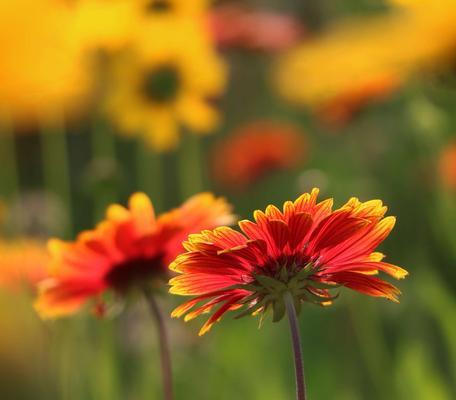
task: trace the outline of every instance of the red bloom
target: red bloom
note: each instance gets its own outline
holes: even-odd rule
[[[258,180],[271,171],[290,169],[298,165],[305,157],[306,144],[304,135],[293,125],[274,121],[257,121],[243,126],[216,146],[213,153],[213,167],[215,179],[222,184],[234,188],[242,189]]]
[[[106,219],[93,230],[82,232],[75,242],[68,243],[55,239],[49,242],[51,257],[49,272],[50,277],[40,284],[40,294],[35,305],[42,317],[54,317],[75,312],[90,299],[97,298],[110,289],[122,294],[132,287],[141,287],[150,281],[155,282],[161,278],[167,278],[167,266],[182,250],[182,242],[190,233],[232,222],[234,217],[230,214],[230,206],[222,199],[216,199],[212,194],[204,193],[192,197],[181,206],[156,218],[151,202],[145,194],[137,193],[130,198],[129,209],[119,205],[113,205],[108,208]]]
[[[384,255],[373,251],[389,234],[395,223],[395,217],[384,217],[386,210],[379,199],[362,203],[354,197],[338,210],[332,211],[332,199],[317,203],[318,190],[314,189],[311,194],[304,194],[294,202],[289,201],[284,204],[282,211],[271,205],[263,212],[257,210],[254,214],[256,223],[246,220],[239,222],[242,233],[227,227],[223,227],[189,236],[188,241],[183,244],[187,252],[177,257],[169,268],[181,274],[170,280],[171,293],[188,296],[196,296],[173,311],[173,317],[185,315],[187,321],[220,305],[199,332],[201,336],[229,310],[234,310],[243,307],[247,310],[240,315],[263,313],[272,308],[275,321],[281,319],[285,311],[283,299],[284,292],[291,292],[298,310],[302,302],[306,301],[327,306],[334,299],[327,289],[343,286],[371,296],[383,297],[396,302],[400,291],[392,285],[373,275],[381,271],[399,279],[408,275],[404,269],[382,261]]]
[[[300,41],[305,34],[305,30],[298,20],[292,16],[282,15],[271,12],[247,10],[243,7],[235,6],[221,6],[211,11],[210,21],[216,42],[223,47],[231,47],[250,50],[256,50],[273,52],[286,49]]]

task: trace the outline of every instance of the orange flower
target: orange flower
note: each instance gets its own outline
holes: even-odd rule
[[[275,121],[258,121],[245,125],[217,145],[213,153],[213,165],[215,179],[225,185],[242,189],[253,183],[271,171],[290,169],[298,165],[304,158],[306,146],[304,135],[294,125]]]
[[[46,247],[41,243],[31,240],[22,240],[12,242],[0,241],[0,288],[13,289],[19,289],[23,284],[27,284],[33,287],[46,276],[45,270],[49,257]]]
[[[452,0],[390,0],[393,5],[390,12],[366,18],[354,18],[335,22],[325,31],[293,49],[279,60],[275,77],[278,92],[290,102],[309,107],[322,117],[329,117],[330,122],[346,122],[352,114],[371,101],[380,100],[407,83],[411,79],[424,73],[448,69],[452,64],[455,50],[456,30],[456,3]]]
[[[227,227],[222,227],[195,235],[190,235],[184,246],[187,252],[177,257],[169,268],[180,274],[170,280],[171,293],[187,296],[197,296],[173,310],[172,316],[179,317],[186,313],[186,321],[204,313],[210,312],[217,304],[217,309],[200,330],[200,335],[204,334],[228,311],[244,307],[245,311],[238,316],[263,313],[272,308],[274,321],[280,320],[285,313],[284,294],[292,294],[297,310],[304,301],[322,305],[329,305],[335,297],[327,289],[344,286],[370,296],[383,297],[396,302],[400,291],[392,285],[373,275],[381,271],[397,278],[405,278],[407,271],[394,265],[382,262],[384,255],[373,251],[389,234],[395,223],[395,217],[384,217],[386,209],[379,199],[362,203],[354,197],[338,210],[332,212],[332,199],[317,203],[318,190],[314,189],[311,194],[305,193],[294,202],[289,201],[284,204],[282,211],[271,205],[263,212],[257,210],[254,214],[256,223],[246,220],[239,222],[242,233]],[[189,311],[198,304],[196,309]]]
[[[445,148],[442,153],[440,157],[439,164],[439,170],[442,182],[449,188],[456,188],[456,143],[452,143]]]
[[[364,108],[366,104],[387,99],[390,95],[400,88],[403,82],[396,76],[388,75],[383,76],[379,76],[372,80],[361,83],[357,87],[353,86],[352,90],[334,97],[334,98],[317,108],[316,113],[320,116],[322,120],[334,126],[342,126],[351,121],[353,117]]]
[[[105,220],[93,230],[82,232],[75,242],[66,243],[56,239],[50,240],[49,247],[51,258],[49,271],[50,277],[40,284],[40,295],[34,305],[43,318],[55,317],[76,312],[90,299],[97,298],[110,289],[119,294],[123,294],[135,285],[144,286],[150,281],[154,283],[168,275],[167,265],[182,249],[181,243],[188,234],[204,229],[210,229],[233,221],[229,206],[224,199],[216,198],[211,194],[205,193],[194,196],[178,208],[156,218],[151,202],[145,194],[137,193],[130,198],[128,209],[116,204],[108,208]]]

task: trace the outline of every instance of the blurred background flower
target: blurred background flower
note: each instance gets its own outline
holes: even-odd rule
[[[441,70],[451,66],[456,46],[456,5],[451,1],[434,2],[424,1],[402,9],[394,9],[383,15],[363,19],[357,18],[334,24],[322,34],[317,35],[304,44],[291,51],[280,61],[277,73],[277,88],[285,98],[295,103],[309,106],[324,118],[333,123],[344,123],[365,103],[385,97],[415,75],[430,70]]]
[[[260,11],[253,8],[249,9],[238,5],[227,4],[214,8],[210,15],[210,21],[216,43],[221,47],[258,51],[271,52],[283,50],[288,48],[295,44],[305,36],[306,30],[301,22],[291,14],[288,15],[265,11]]]
[[[73,112],[82,107],[90,90],[90,75],[81,44],[71,33],[71,15],[65,5],[56,0],[20,0],[13,2],[2,0],[0,6],[0,110],[20,124],[41,118],[55,108]]]
[[[248,123],[240,127],[225,139],[219,141],[212,151],[212,168],[214,175],[214,179],[222,185],[236,189],[245,189],[274,171],[292,169],[304,162],[308,151],[304,134],[295,125],[285,122],[269,120],[261,120]]]
[[[222,93],[226,77],[226,71],[222,62],[217,56],[211,46],[211,40],[204,27],[176,19],[162,21],[158,17],[143,32],[143,36],[140,42],[136,42],[131,52],[120,54],[113,62],[110,78],[107,83],[108,90],[106,107],[109,115],[126,133],[142,135],[151,148],[160,151],[175,148],[178,142],[181,125],[196,133],[208,133],[215,128],[219,115],[210,101]]]

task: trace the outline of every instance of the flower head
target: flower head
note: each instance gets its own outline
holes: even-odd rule
[[[152,148],[161,151],[175,148],[178,144],[180,127],[183,126],[197,133],[209,133],[218,123],[218,113],[209,100],[218,96],[223,92],[226,76],[225,66],[214,50],[209,33],[200,23],[178,19],[159,20],[145,28],[141,36],[131,52],[125,52],[115,59],[109,78],[110,83],[106,97],[106,111],[125,133],[142,135]]]
[[[224,185],[240,189],[247,187],[270,172],[290,169],[301,163],[305,157],[306,149],[305,136],[294,125],[282,122],[265,120],[246,124],[223,140],[216,146],[213,152],[213,165],[215,179]]]
[[[40,294],[35,304],[36,308],[43,317],[55,317],[76,312],[89,299],[98,298],[106,291],[110,289],[119,294],[123,294],[132,287],[143,286],[151,282],[156,283],[168,275],[167,265],[182,249],[181,241],[189,234],[207,228],[211,229],[219,225],[232,222],[233,217],[230,213],[230,207],[224,200],[207,193],[196,195],[174,210],[155,217],[153,207],[148,197],[141,193],[136,193],[130,199],[128,208],[116,204],[109,207],[106,214],[106,219],[93,230],[82,232],[75,242],[65,242],[55,239],[50,240],[49,247],[51,258],[49,265],[49,277],[40,284]]]
[[[400,292],[396,287],[375,276],[380,270],[396,278],[403,278],[408,274],[404,269],[382,261],[384,255],[373,250],[390,234],[395,222],[395,217],[384,217],[386,210],[379,199],[362,203],[354,197],[342,207],[332,212],[332,199],[317,203],[318,190],[314,189],[310,194],[304,194],[294,202],[289,201],[284,204],[282,212],[274,206],[268,206],[265,212],[259,211],[254,212],[255,222],[245,220],[238,223],[242,233],[227,227],[222,227],[190,236],[184,245],[187,252],[177,257],[169,268],[180,274],[170,280],[170,293],[195,297],[174,310],[172,316],[177,317],[186,314],[185,320],[189,320],[203,313],[210,312],[215,306],[219,306],[201,329],[200,335],[208,331],[227,311],[246,308],[240,315],[264,313],[272,308],[274,321],[281,320],[285,310],[283,296],[285,292],[291,292],[298,310],[304,301],[326,306],[336,298],[328,291],[341,285],[371,296],[383,297],[396,302]]]

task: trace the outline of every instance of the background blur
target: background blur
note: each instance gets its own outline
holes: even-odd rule
[[[397,284],[403,292],[400,305],[343,291],[332,308],[304,307],[300,320],[310,399],[390,399],[443,400],[456,398],[456,68],[456,1],[384,0],[292,0],[222,1],[211,4],[191,0],[151,2],[139,0],[0,0],[0,393],[3,400],[160,399],[160,375],[155,333],[144,303],[128,305],[114,317],[100,320],[87,313],[52,322],[41,322],[32,308],[33,285],[42,275],[42,243],[51,236],[71,239],[103,218],[105,207],[114,202],[125,203],[132,191],[148,192],[159,213],[176,206],[190,195],[205,190],[227,197],[242,218],[250,218],[253,210],[290,200],[315,186],[321,188],[321,198],[334,197],[338,206],[354,195],[363,200],[381,198],[389,207],[389,214],[398,216],[396,227],[381,249],[392,263],[408,268],[411,276]],[[186,323],[169,319],[177,399],[292,399],[294,388],[289,334],[286,325],[267,323],[258,331],[255,318],[226,319],[203,338],[196,336],[201,320]],[[180,77],[155,76],[144,89],[141,76],[173,49],[169,60],[179,60]],[[188,105],[165,107],[177,90],[192,92]],[[164,295],[160,300],[166,311],[171,311],[182,299]],[[158,111],[146,102],[151,93],[162,97]],[[14,249],[26,240],[25,250]]]

